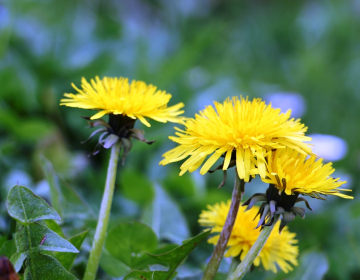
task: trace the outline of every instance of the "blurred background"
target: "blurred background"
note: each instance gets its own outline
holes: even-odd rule
[[[71,83],[80,86],[81,76],[90,79],[99,76],[123,76],[153,84],[173,95],[169,105],[185,102],[185,116],[190,117],[215,101],[221,102],[230,96],[260,97],[285,111],[292,108],[292,116],[303,120],[315,145],[315,152],[327,161],[332,161],[336,170],[335,176],[347,181],[346,188],[353,189],[354,201],[329,197],[327,201],[309,200],[314,212],[308,211],[305,221],[298,217],[289,225],[290,231],[296,232],[300,250],[299,265],[290,274],[266,272],[259,266],[245,279],[360,279],[360,207],[358,193],[360,174],[360,2],[355,0],[335,1],[264,1],[184,0],[178,1],[156,0],[87,0],[52,0],[22,1],[0,0],[0,236],[7,236],[10,231],[10,220],[6,213],[5,200],[9,189],[17,183],[30,188],[49,201],[49,187],[44,175],[44,156],[51,162],[62,183],[69,185],[81,195],[92,213],[74,216],[70,212],[63,220],[63,226],[70,235],[95,226],[105,179],[109,152],[103,148],[97,156],[88,157],[96,145],[96,139],[81,145],[91,132],[82,116],[91,116],[94,112],[58,106],[63,93],[74,92]],[[174,133],[173,124],[159,124],[151,120],[151,128],[146,128],[139,121],[135,126],[145,130],[147,139],[157,141],[151,146],[136,141],[124,166],[119,167],[110,228],[121,221],[141,220],[150,225],[163,242],[179,243],[203,230],[197,223],[198,216],[207,205],[230,199],[234,176],[233,170],[229,172],[226,185],[221,189],[217,188],[222,179],[222,172],[201,176],[198,171],[178,177],[180,162],[163,167],[158,165],[162,154],[176,145],[167,138]],[[179,269],[179,279],[198,279],[213,247],[204,241]],[[246,198],[256,192],[264,192],[267,186],[257,179],[246,186]],[[111,272],[104,264],[98,279],[121,279],[121,275]],[[83,253],[76,262],[77,269],[81,272],[90,244],[88,240]],[[224,260],[219,272],[226,272],[230,260]]]

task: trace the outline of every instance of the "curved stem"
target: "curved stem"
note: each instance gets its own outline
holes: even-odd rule
[[[112,147],[111,152],[107,174],[106,182],[103,196],[101,204],[97,227],[94,238],[92,247],[84,276],[84,280],[94,280],[97,272],[103,247],[105,240],[108,224],[113,197],[115,182],[118,159],[121,146],[121,142],[120,141]]]
[[[219,267],[221,261],[223,256],[235,222],[239,207],[240,203],[244,190],[245,185],[245,181],[239,178],[237,172],[235,172],[235,180],[234,187],[232,195],[232,199],[230,207],[229,212],[226,219],[225,224],[220,235],[217,245],[215,247],[209,262],[206,267],[202,280],[210,280],[214,279]]]
[[[273,223],[271,226],[267,226],[263,228],[258,238],[248,253],[243,260],[237,267],[227,280],[237,280],[242,279],[249,270],[255,259],[259,254],[271,233],[274,226],[277,222],[279,218],[280,215],[276,215]]]

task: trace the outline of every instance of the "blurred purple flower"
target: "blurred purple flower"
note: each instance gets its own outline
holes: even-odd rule
[[[264,99],[268,102],[267,103],[271,102],[272,103],[272,107],[276,108],[280,108],[282,112],[285,112],[290,109],[292,110],[291,116],[295,118],[299,118],[300,117],[304,114],[306,110],[306,106],[305,101],[302,95],[298,93],[286,92],[279,92],[275,93],[266,94]]]
[[[336,161],[340,160],[346,156],[348,148],[347,146],[347,142],[343,139],[333,135],[317,134],[308,135],[313,138],[310,143],[314,145],[313,152],[322,158],[326,161]]]

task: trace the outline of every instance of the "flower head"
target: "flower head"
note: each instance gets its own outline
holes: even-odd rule
[[[224,171],[236,164],[239,177],[248,182],[251,176],[258,174],[264,179],[266,175],[266,154],[273,149],[281,149],[287,147],[292,147],[300,153],[306,155],[311,153],[310,147],[302,141],[312,140],[304,135],[307,129],[299,120],[290,119],[290,111],[281,114],[280,109],[273,108],[260,99],[250,100],[234,97],[221,103],[214,102],[214,106],[209,106],[195,116],[195,119],[184,120],[185,130],[178,129],[177,136],[169,138],[180,145],[164,154],[164,159],[159,163],[163,165],[190,157],[181,165],[180,176],[187,171],[192,172],[201,166],[205,162],[199,173],[205,174],[222,155],[225,159],[221,167]],[[205,161],[210,154],[211,156]]]
[[[254,265],[259,267],[260,264],[267,270],[277,271],[277,266],[286,273],[292,269],[291,264],[295,266],[297,265],[298,248],[295,244],[298,242],[295,238],[296,234],[288,231],[287,227],[285,227],[281,234],[276,230],[272,231],[268,239],[259,255],[254,261]],[[254,229],[257,223],[253,218],[257,211],[256,207],[253,207],[250,211],[244,212],[245,207],[239,207],[239,214],[236,219],[228,244],[229,248],[225,254],[226,257],[236,257],[240,255],[240,260],[243,260],[250,249],[257,239],[260,233],[259,230]],[[213,206],[208,205],[208,209],[201,212],[199,222],[201,226],[213,227],[212,231],[216,233],[220,233],[225,223],[226,217],[230,207],[230,200],[226,203],[222,202]],[[219,238],[219,234],[218,234],[208,240],[208,242],[215,245]]]
[[[132,119],[138,119],[144,124],[149,127],[151,126],[145,118],[150,118],[160,122],[180,122],[181,118],[177,117],[184,112],[178,110],[184,106],[183,102],[170,107],[166,107],[172,96],[164,91],[158,90],[155,86],[147,84],[141,81],[132,81],[130,84],[127,78],[115,78],[105,77],[101,80],[96,76],[95,80],[91,79],[90,83],[84,78],[82,78],[82,89],[77,88],[73,83],[72,85],[78,94],[67,93],[63,95],[68,99],[62,99],[60,105],[64,105],[70,107],[76,107],[86,109],[100,110],[99,112],[92,116],[91,120],[99,119],[106,114],[120,115],[127,116]]]
[[[63,95],[68,99],[62,99],[60,105],[89,109],[98,110],[99,112],[89,118],[85,116],[85,119],[97,121],[90,123],[90,127],[102,127],[92,133],[90,137],[86,142],[92,138],[96,134],[101,133],[97,147],[101,145],[105,148],[109,148],[119,141],[121,141],[124,148],[124,159],[132,147],[131,138],[134,138],[152,145],[153,141],[149,141],[145,139],[143,130],[133,128],[137,119],[150,128],[150,125],[146,118],[150,118],[160,122],[181,122],[183,118],[178,116],[185,111],[178,110],[183,107],[183,103],[179,103],[171,107],[167,107],[171,95],[141,81],[133,81],[129,83],[127,78],[113,78],[105,77],[101,80],[97,77],[88,83],[85,78],[82,78],[82,89],[77,88],[73,83],[72,85],[78,93],[76,94],[67,93]],[[108,123],[98,119],[107,114],[109,115],[109,119]],[[100,151],[96,148],[94,154]]]
[[[256,202],[263,201],[258,213],[261,217],[257,226],[267,226],[273,223],[275,215],[282,215],[280,230],[298,215],[304,219],[306,209],[294,206],[296,203],[304,201],[308,209],[312,210],[307,201],[298,195],[303,195],[324,200],[323,196],[332,195],[338,196],[343,198],[352,199],[352,197],[339,192],[351,190],[338,188],[345,183],[336,178],[330,177],[334,171],[331,163],[323,164],[321,159],[317,159],[313,156],[307,157],[292,149],[285,149],[277,150],[274,152],[270,151],[268,157],[266,178],[261,179],[265,182],[270,184],[265,194],[256,193],[242,205],[248,205],[247,209],[251,209]]]
[[[307,159],[306,155],[301,154],[297,151],[292,149],[283,149],[273,152],[269,152],[267,167],[266,178],[263,179],[264,182],[274,185],[280,192],[284,191],[286,195],[291,195],[297,193],[320,199],[324,199],[320,196],[334,195],[344,198],[353,198],[349,196],[339,192],[341,191],[348,191],[350,190],[338,188],[342,185],[346,183],[346,181],[339,181],[340,178],[336,178],[330,177],[335,170],[330,162],[324,165],[321,159],[316,159],[316,157],[312,156]]]

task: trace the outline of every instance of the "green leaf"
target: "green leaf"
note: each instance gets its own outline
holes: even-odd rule
[[[9,258],[9,259],[16,253],[16,249],[15,240],[9,240],[4,243],[0,250],[0,256],[5,256]]]
[[[12,257],[12,261],[16,270],[19,271],[22,265],[23,260],[27,257],[34,252],[38,253],[43,250],[45,251],[60,252],[65,252],[78,253],[78,251],[71,243],[60,236],[42,224],[38,223],[33,224],[21,226],[15,236],[15,239],[17,250],[16,254]]]
[[[83,218],[90,215],[95,216],[94,212],[91,208],[71,186],[69,186],[65,180],[55,172],[52,163],[43,156],[42,155],[41,161],[45,175],[50,187],[52,203],[55,209],[61,213],[61,216],[65,215],[72,218],[77,217]]]
[[[157,237],[153,231],[150,227],[142,223],[136,222],[131,222],[129,223],[122,223],[120,224],[109,232],[106,239],[105,247],[111,255],[133,269],[138,268],[142,268],[146,263],[146,259],[149,257],[144,253],[147,251],[151,251],[155,249],[158,243]]]
[[[26,226],[22,226],[15,236],[17,251],[18,252],[40,251],[43,250],[48,251],[65,252],[78,253],[79,252],[74,245],[51,230],[45,226],[39,223],[35,223]]]
[[[155,259],[157,264],[167,265],[170,269],[167,271],[133,271],[124,277],[124,280],[136,279],[137,280],[151,279],[162,280],[168,280],[173,278],[176,274],[176,269],[184,260],[188,256],[192,250],[196,248],[200,242],[206,238],[211,232],[209,229],[192,238],[183,242],[183,244],[168,252],[160,255],[154,255],[150,254],[148,255]]]
[[[48,228],[55,232],[56,233],[63,238],[66,238],[63,232],[61,227],[60,226],[56,221],[52,220],[45,220],[45,222]]]
[[[62,197],[62,201],[63,205],[64,213],[71,218],[78,218],[82,219],[92,217],[97,217],[93,210],[79,194],[59,175],[59,185]]]
[[[120,177],[121,191],[124,196],[142,205],[149,202],[153,200],[154,194],[154,190],[151,182],[145,176],[135,170],[125,169]]]
[[[2,236],[0,233],[0,249],[7,240],[8,242],[7,237],[8,236]]]
[[[79,253],[74,253],[72,254],[60,252],[56,252],[55,254],[55,258],[61,263],[66,270],[70,271],[76,258],[78,254]],[[76,249],[80,250],[82,244],[86,237],[88,233],[88,230],[85,231],[77,235],[72,237],[68,240],[71,244],[75,246]]]
[[[21,268],[25,259],[27,258],[27,254],[23,252],[16,252],[11,258],[10,260],[13,265],[16,272],[18,272]]]
[[[31,223],[42,220],[51,219],[56,220],[60,220],[60,217],[57,212],[53,209],[41,198],[35,195],[31,190],[27,188],[22,186],[16,185],[10,191],[6,203],[7,209],[10,216],[22,223]]]
[[[47,181],[48,181],[50,189],[51,200],[53,208],[58,212],[61,217],[63,217],[63,213],[61,200],[62,196],[61,195],[57,176],[54,170],[53,166],[49,160],[48,160],[43,156],[40,157],[40,158],[43,170],[44,173]]]
[[[101,256],[100,263],[100,267],[108,274],[113,277],[121,277],[125,275],[130,272],[131,269],[126,265],[122,262],[115,258],[105,249],[104,249]]]
[[[52,257],[47,255],[43,255],[39,253],[32,253],[29,257],[29,264],[26,270],[25,275],[25,280],[52,280],[56,279],[61,280],[76,280],[77,278],[73,275],[68,272],[56,259]]]
[[[180,210],[178,206],[160,185],[156,185],[156,194],[154,199],[152,203],[149,207],[144,210],[143,222],[151,226],[157,235],[159,239],[166,239],[172,242],[180,245],[182,240],[189,238],[190,235],[186,219]]]

